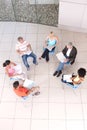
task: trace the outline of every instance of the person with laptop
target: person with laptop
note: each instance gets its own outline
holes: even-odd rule
[[[77,50],[75,46],[74,47],[72,42],[70,42],[65,46],[65,48],[62,50],[61,55],[58,58],[60,60],[59,64],[55,72],[54,73],[53,76],[56,76],[59,77],[62,74],[62,70],[63,70],[65,64],[71,64],[72,65],[75,62],[75,59],[77,54]],[[64,58],[62,58],[63,56]],[[60,57],[61,56],[61,57]]]

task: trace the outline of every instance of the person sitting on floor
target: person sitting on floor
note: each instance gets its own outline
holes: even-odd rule
[[[49,32],[51,33],[48,35],[46,40],[45,41],[44,47],[44,51],[40,58],[39,58],[41,61],[41,58],[45,58],[47,63],[49,60],[49,52],[50,52],[54,51],[56,46],[58,42],[58,40],[57,36],[55,36],[53,32]]]
[[[7,60],[3,63],[3,67],[5,67],[5,71],[7,75],[11,78],[16,78],[24,80],[25,79],[25,75],[22,71],[22,69],[21,65],[17,65],[17,64],[9,60]]]
[[[74,85],[78,85],[82,83],[84,81],[86,73],[86,69],[82,68],[80,68],[79,70],[78,68],[77,75],[71,74],[73,75],[62,75],[62,79],[61,80],[62,82],[70,84],[74,86]]]
[[[20,84],[19,81],[15,81],[13,84],[13,89],[16,95],[21,97],[25,97],[31,94],[33,95],[31,96],[38,95],[40,94],[39,90],[39,86],[33,87],[33,85],[30,89],[28,86],[28,88],[23,86],[23,84]]]

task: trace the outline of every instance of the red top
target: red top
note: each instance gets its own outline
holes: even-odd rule
[[[22,86],[17,87],[19,88],[14,89],[14,91],[16,94],[17,95],[21,97],[23,96],[27,96],[29,94],[29,90],[26,88]]]

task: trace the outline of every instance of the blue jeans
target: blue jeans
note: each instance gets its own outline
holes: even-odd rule
[[[33,59],[33,63],[36,64],[37,62],[36,58],[38,58],[36,56],[33,52],[31,53],[28,55],[29,54],[24,54],[22,57],[23,62],[27,69],[28,67],[29,69],[29,65],[27,59],[28,57],[32,57]]]
[[[65,63],[64,61],[64,63],[60,62],[56,70],[57,72],[58,70],[58,72],[63,70],[64,66],[64,64],[71,64],[68,62]]]

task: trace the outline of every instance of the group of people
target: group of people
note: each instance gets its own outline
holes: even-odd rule
[[[27,79],[26,75],[22,70],[22,69],[21,65],[15,63],[9,60],[6,60],[3,64],[4,69],[5,67],[5,72],[8,76],[8,77],[14,81],[13,84],[13,89],[16,94],[17,95],[21,97],[24,97],[29,95],[30,94],[34,95],[32,96],[40,94],[39,89],[40,89],[38,85],[31,84],[32,82],[32,80],[29,80]],[[27,86],[24,86],[24,83],[27,82]],[[21,79],[22,83],[19,82]],[[28,82],[26,81],[28,80]]]
[[[19,96],[23,97],[29,95],[30,93],[34,93],[31,95],[38,95],[40,93],[39,90],[39,86],[33,86],[30,88],[24,87],[23,84],[21,86],[18,80],[20,79],[23,80],[24,83],[26,79],[26,74],[22,71],[22,67],[9,60],[7,60],[3,63],[3,67],[5,67],[5,71],[7,75],[11,78],[13,78],[17,79],[13,84],[14,92]],[[28,60],[28,59],[30,56],[33,60],[33,64],[38,65],[37,57],[35,53],[33,51],[30,43],[23,39],[23,37],[18,37],[17,40],[18,41],[16,45],[16,52],[20,55],[25,66],[28,72],[30,70],[30,66]],[[55,76],[59,77],[62,73],[65,64],[69,65],[70,64],[72,65],[75,61],[76,56],[77,54],[77,50],[75,46],[74,47],[72,42],[69,42],[62,51],[61,53],[63,54],[65,58],[63,62],[61,61],[60,61],[58,66],[54,73],[53,72],[53,76]],[[51,52],[55,52],[55,49],[58,44],[58,37],[53,34],[55,33],[51,32],[50,33],[47,37],[43,46],[43,52],[39,59],[40,61],[43,57],[46,61],[47,62],[49,62],[49,53]],[[70,78],[70,82],[67,78],[64,78],[68,76],[62,75],[61,81],[64,83],[69,83],[73,85],[76,84],[82,84],[80,83],[84,80],[86,73],[86,69],[84,68],[79,68],[77,72],[77,75],[72,75],[68,78]],[[36,91],[35,92],[35,93],[32,92]]]

